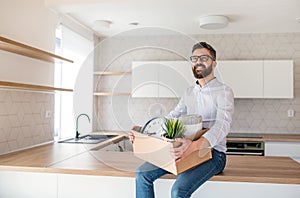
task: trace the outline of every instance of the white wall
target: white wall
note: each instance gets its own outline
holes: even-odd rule
[[[57,22],[57,16],[44,6],[44,0],[1,0],[0,15],[0,30],[1,36],[47,51],[54,53],[55,45],[55,29]],[[6,52],[0,51],[0,79],[6,81],[11,81],[47,85],[53,85],[54,64],[25,57]]]
[[[49,117],[45,116],[46,111],[54,112],[54,94],[50,92],[45,93],[17,90],[10,90],[0,89],[0,154],[14,151],[53,140],[53,116]],[[0,13],[0,35],[9,39],[13,40],[53,53],[55,48],[55,30],[57,22],[57,16],[44,6],[44,0],[1,0]],[[41,85],[53,86],[54,82],[54,64],[4,51],[0,51],[0,80]]]
[[[235,99],[235,110],[231,130],[235,132],[260,133],[300,134],[300,55],[299,51],[300,47],[300,33],[274,33],[270,34],[227,34],[205,35],[194,35],[194,39],[193,44],[189,44],[188,40],[181,39],[181,35],[172,37],[156,36],[126,37],[121,34],[108,39],[110,45],[99,44],[102,48],[95,57],[100,64],[95,64],[95,70],[122,71],[131,71],[131,67],[132,61],[153,61],[184,60],[184,58],[179,56],[177,52],[186,49],[186,58],[190,56],[190,52],[192,45],[198,41],[205,41],[211,44],[217,50],[217,61],[222,60],[294,60],[294,99]],[[169,98],[134,98],[122,96],[114,97],[101,97],[97,104],[99,110],[98,117],[101,118],[94,128],[98,130],[121,130],[128,131],[132,125],[143,125],[151,118],[157,116],[157,112],[163,112],[160,114],[165,115],[177,105],[179,99]],[[119,80],[114,76],[102,76],[99,80],[99,91],[131,92],[131,75],[127,76]],[[287,110],[292,109],[296,112],[294,117],[287,117]],[[163,44],[171,47],[158,48]]]
[[[54,96],[53,92],[44,93],[29,91],[0,89],[0,154],[10,152],[32,146],[53,140],[54,131],[53,127],[54,123],[53,119],[54,105]],[[68,19],[53,12],[46,6],[44,0],[1,0],[0,7],[0,35],[9,39],[14,40],[51,53],[55,53],[55,30],[57,25],[61,22],[78,29],[83,28],[73,21],[68,21]],[[10,81],[22,83],[53,86],[54,84],[54,64],[4,51],[0,50],[0,81]],[[83,29],[84,36],[93,39],[93,34]],[[52,112],[50,117],[45,117],[46,111]],[[73,57],[65,57],[71,59]]]

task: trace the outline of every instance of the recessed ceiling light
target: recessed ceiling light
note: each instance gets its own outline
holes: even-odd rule
[[[204,16],[199,19],[200,27],[204,29],[218,29],[226,27],[228,24],[228,18],[226,16],[218,15],[206,15],[208,16]]]
[[[296,18],[296,20],[299,24],[300,22],[300,17]]]
[[[98,30],[109,29],[111,27],[112,21],[106,20],[96,20],[95,22],[94,20],[93,29]]]
[[[139,24],[139,22],[132,22],[127,25],[134,26],[138,26]]]

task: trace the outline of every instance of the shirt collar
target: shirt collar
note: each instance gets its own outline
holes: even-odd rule
[[[196,86],[202,88],[203,88],[210,85],[211,84],[215,84],[213,83],[218,81],[217,80],[215,76],[214,78],[210,80],[202,87],[200,85],[198,81],[199,80],[196,80],[196,84],[200,86]]]

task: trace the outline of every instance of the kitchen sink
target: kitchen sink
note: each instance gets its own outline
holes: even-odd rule
[[[116,135],[111,135],[95,134],[91,134],[87,135],[81,136],[78,138],[72,138],[60,141],[58,142],[61,143],[70,143],[87,144],[97,144],[104,141],[112,138],[118,136]]]

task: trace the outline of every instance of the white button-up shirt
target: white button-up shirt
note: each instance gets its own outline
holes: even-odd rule
[[[234,98],[233,93],[231,88],[214,78],[208,82],[202,87],[198,84],[187,89],[178,104],[174,110],[169,113],[168,117],[175,118],[179,117],[180,115],[191,114],[197,114],[202,116],[203,127],[210,129],[202,136],[208,140],[212,148],[222,152],[226,152],[226,137],[230,129],[230,125],[232,120],[232,116],[234,109]]]

